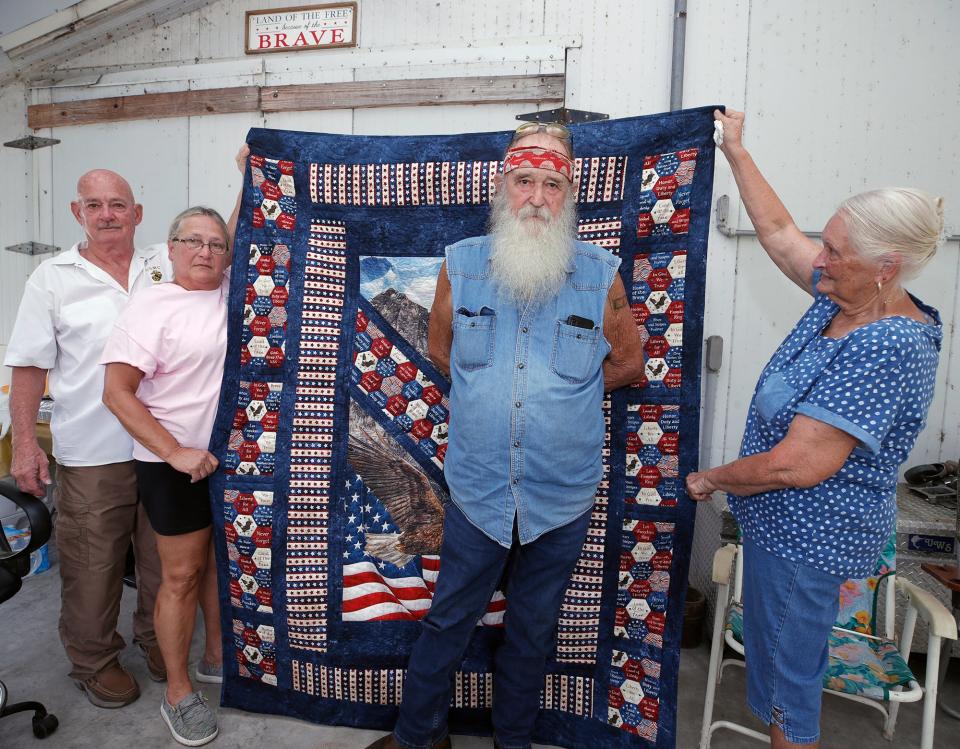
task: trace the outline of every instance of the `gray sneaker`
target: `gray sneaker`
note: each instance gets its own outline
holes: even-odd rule
[[[201,746],[213,740],[218,734],[218,727],[216,718],[207,705],[207,701],[201,693],[195,692],[186,697],[174,707],[169,704],[164,695],[161,705],[161,715],[168,726],[175,740],[180,743],[187,746]]]
[[[221,684],[223,680],[222,673],[222,663],[214,665],[208,664],[202,656],[196,667],[195,675],[198,682],[214,684]]]

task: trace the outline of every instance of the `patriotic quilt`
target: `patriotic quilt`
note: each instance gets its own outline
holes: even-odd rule
[[[212,448],[221,462],[212,485],[225,655],[224,706],[287,715],[323,723],[391,729],[401,697],[408,654],[442,571],[438,554],[446,492],[443,471],[449,424],[449,383],[426,357],[428,316],[445,245],[484,233],[495,179],[510,133],[399,137],[350,136],[252,129],[231,280],[227,361]],[[684,492],[683,477],[697,465],[703,294],[714,160],[712,107],[573,126],[579,238],[606,248],[622,258],[621,272],[644,345],[646,368],[642,383],[613,392],[603,403],[608,428],[604,467],[588,535],[559,613],[557,645],[544,677],[536,742],[568,747],[674,747],[679,646],[695,508]],[[506,600],[498,590],[482,618],[455,679],[450,718],[452,732],[489,733],[492,653],[501,639]]]

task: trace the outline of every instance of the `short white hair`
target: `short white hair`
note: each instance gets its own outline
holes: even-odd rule
[[[184,210],[175,217],[171,223],[168,232],[168,241],[176,239],[183,222],[190,218],[198,216],[208,217],[214,221],[217,225],[222,234],[224,241],[228,248],[230,247],[230,234],[226,223],[219,212],[214,209],[203,206],[194,206]]]
[[[935,254],[943,239],[944,215],[942,198],[935,198],[920,190],[909,188],[884,188],[854,195],[841,203],[837,211],[843,221],[853,247],[864,256],[880,262],[887,261],[900,262],[898,277],[902,279],[914,278]]]

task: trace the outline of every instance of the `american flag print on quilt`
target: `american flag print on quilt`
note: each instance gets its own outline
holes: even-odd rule
[[[442,563],[438,556],[447,491],[443,471],[450,426],[449,383],[426,356],[429,313],[445,246],[484,232],[508,133],[398,137],[348,136],[254,129],[247,135],[250,147],[231,277],[227,363],[212,448],[222,464],[211,482],[224,634],[224,706],[294,716],[321,723],[390,729],[402,696],[407,655],[429,608]],[[558,616],[556,647],[544,675],[536,742],[568,747],[674,747],[679,645],[694,515],[682,478],[697,465],[702,312],[714,158],[712,106],[688,111],[573,126],[578,237],[620,256],[620,271],[644,346],[644,380],[605,398],[604,470],[586,539]],[[453,685],[450,719],[452,732],[487,733],[493,684],[492,655],[501,639],[510,603],[498,589],[480,619]]]

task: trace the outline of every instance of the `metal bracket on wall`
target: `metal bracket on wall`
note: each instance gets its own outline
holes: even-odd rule
[[[730,197],[725,194],[718,197],[715,206],[715,224],[718,231],[728,237],[757,236],[757,232],[752,229],[743,229],[732,227],[728,223],[730,207]],[[802,233],[807,236],[818,240],[823,234],[818,231],[803,231]]]
[[[711,335],[706,340],[705,363],[708,371],[715,373],[719,372],[722,366],[723,356],[723,345],[724,341],[722,337],[718,335]]]
[[[55,145],[61,142],[59,139],[39,137],[39,136],[30,135],[22,138],[4,143],[3,145],[7,147],[16,148],[26,150],[34,150]]]
[[[516,116],[517,120],[548,123],[575,124],[610,119],[608,114],[578,110],[562,107],[557,109],[521,114]]]
[[[722,234],[729,237],[734,237],[738,236],[739,232],[728,225],[730,198],[725,194],[718,197],[715,206],[715,224],[718,231]]]
[[[59,252],[61,248],[57,246],[31,241],[5,247],[6,250],[32,256]]]
[[[758,235],[754,229],[743,229],[731,227],[729,223],[730,197],[724,194],[718,197],[715,206],[715,227],[722,234],[729,237],[736,237],[747,236],[754,237]],[[802,231],[804,235],[815,239],[822,238],[822,232],[816,231]],[[960,234],[944,234],[944,241],[951,242],[960,240]],[[945,229],[949,230],[953,227],[947,226]]]

